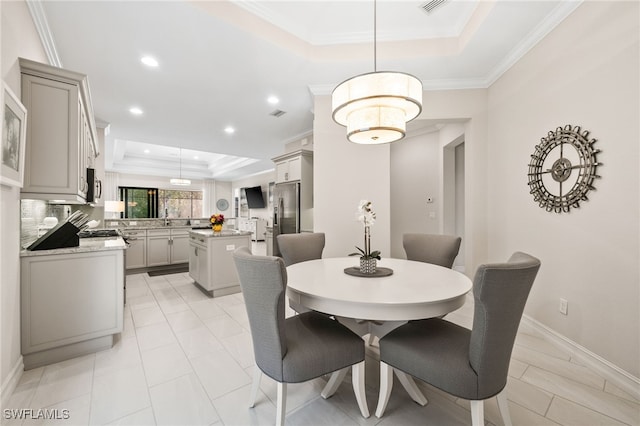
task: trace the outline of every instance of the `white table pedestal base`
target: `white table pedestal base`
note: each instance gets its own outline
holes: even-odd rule
[[[372,342],[374,336],[380,338],[397,328],[408,322],[406,321],[379,321],[361,320],[350,318],[335,316],[338,321],[363,338],[368,334],[370,335],[369,342]],[[414,401],[424,406],[427,402],[427,400],[420,390],[412,377],[403,372],[398,370],[394,370],[401,384]],[[321,394],[325,399],[334,393],[346,375],[348,369],[343,369],[333,373]]]

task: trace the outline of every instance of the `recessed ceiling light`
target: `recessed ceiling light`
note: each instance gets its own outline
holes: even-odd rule
[[[140,115],[144,112],[139,108],[137,107],[133,107],[129,109],[129,111],[130,113],[136,115]]]
[[[200,158],[197,156],[192,157],[196,160],[197,160]]]
[[[275,96],[270,96],[267,100],[268,103],[274,105],[279,103],[279,99]]]
[[[228,134],[232,134],[236,131],[235,130],[233,127],[229,126],[228,126],[223,130]]]
[[[154,58],[150,56],[145,56],[141,58],[141,62],[146,65],[150,67],[156,67],[159,65],[157,60]]]
[[[144,152],[145,154],[149,154],[150,152],[150,150],[149,149],[145,149]]]

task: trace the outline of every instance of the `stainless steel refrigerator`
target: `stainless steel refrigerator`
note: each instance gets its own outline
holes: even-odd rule
[[[277,235],[281,234],[296,233],[300,233],[300,181],[295,182],[281,183],[275,184],[274,195],[273,242],[273,255],[277,256],[281,256],[277,243]]]

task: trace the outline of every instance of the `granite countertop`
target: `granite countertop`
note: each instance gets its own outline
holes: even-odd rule
[[[80,246],[45,250],[37,250],[33,251],[27,250],[21,250],[20,257],[25,257],[51,255],[68,254],[113,250],[122,250],[127,248],[127,245],[121,237],[115,237],[113,238],[80,238]]]
[[[140,225],[128,226],[130,225],[124,226],[117,226],[107,227],[110,229],[118,229],[123,231],[130,230],[136,230],[159,229],[190,229],[200,227],[211,227],[204,224],[205,225],[199,224],[201,225],[166,225],[168,226],[162,225]]]
[[[197,230],[192,230],[189,234],[207,238],[218,237],[226,237],[247,236],[251,236],[251,232],[244,231],[230,230],[224,230],[220,232],[215,232],[211,229],[199,229]]]

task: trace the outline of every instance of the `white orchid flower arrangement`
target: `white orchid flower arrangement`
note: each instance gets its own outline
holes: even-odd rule
[[[356,219],[362,223],[365,229],[364,244],[364,250],[356,246],[357,252],[349,254],[350,256],[359,255],[365,259],[374,259],[381,260],[381,252],[377,250],[371,252],[370,243],[370,227],[375,223],[376,215],[373,209],[371,201],[365,200],[361,200],[358,205],[358,208],[356,212]]]

